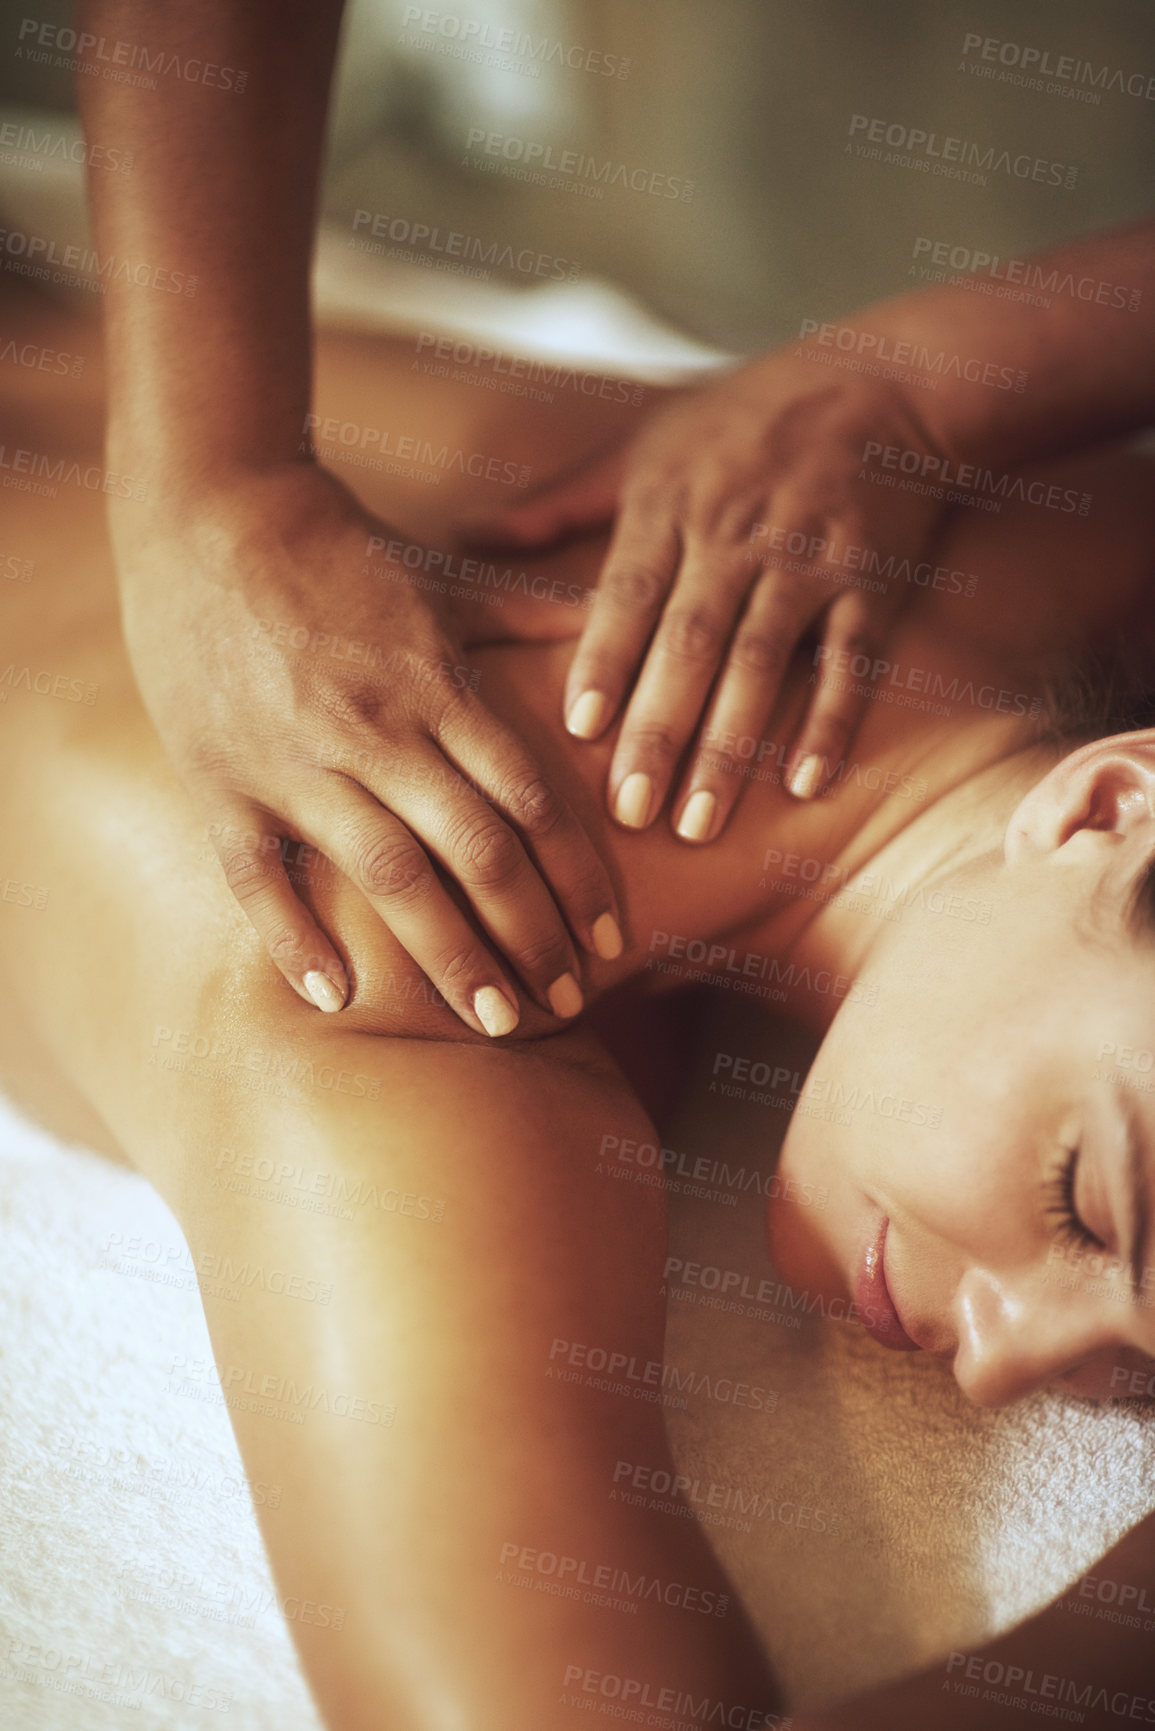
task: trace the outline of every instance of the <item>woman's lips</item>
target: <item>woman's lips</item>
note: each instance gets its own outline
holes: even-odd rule
[[[885,1247],[890,1219],[884,1217],[875,1236],[866,1246],[859,1269],[856,1286],[856,1301],[865,1330],[880,1344],[894,1351],[918,1351],[920,1346],[907,1333],[901,1322],[887,1285],[885,1270]]]

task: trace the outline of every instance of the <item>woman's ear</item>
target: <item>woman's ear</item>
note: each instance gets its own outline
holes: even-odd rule
[[[1010,865],[1054,852],[1085,832],[1098,832],[1102,837],[1125,841],[1144,833],[1155,853],[1155,728],[1095,740],[1064,757],[1022,800],[1009,821],[1005,841],[1005,856]]]

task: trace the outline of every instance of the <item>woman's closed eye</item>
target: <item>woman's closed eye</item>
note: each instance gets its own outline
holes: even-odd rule
[[[1047,1183],[1044,1214],[1055,1222],[1057,1236],[1066,1243],[1086,1248],[1106,1248],[1102,1240],[1088,1227],[1079,1214],[1076,1202],[1076,1190],[1081,1149],[1081,1144],[1065,1150],[1059,1169]]]

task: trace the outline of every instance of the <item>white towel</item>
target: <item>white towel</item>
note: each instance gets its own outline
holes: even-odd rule
[[[252,1731],[321,1731],[275,1593],[226,1409],[166,1392],[174,1359],[211,1357],[210,1343],[183,1236],[169,1210],[143,1178],[94,1154],[65,1147],[26,1123],[0,1101],[0,1582],[0,1725],[24,1731],[176,1731],[231,1723]]]

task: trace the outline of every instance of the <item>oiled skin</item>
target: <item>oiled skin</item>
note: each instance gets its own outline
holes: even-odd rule
[[[6,661],[97,686],[91,705],[12,686],[0,714],[0,800],[9,816],[3,875],[48,890],[45,908],[0,907],[5,1085],[59,1129],[135,1163],[175,1208],[195,1254],[263,1257],[334,1283],[325,1310],[254,1293],[241,1307],[204,1295],[216,1361],[242,1388],[280,1377],[344,1388],[397,1413],[392,1427],[314,1415],[300,1428],[251,1409],[232,1412],[249,1474],[286,1485],[283,1510],[263,1517],[280,1592],[347,1609],[344,1632],[293,1625],[311,1681],[333,1727],[430,1725],[464,1702],[479,1726],[581,1722],[560,1698],[572,1662],[769,1705],[771,1688],[736,1608],[723,1619],[662,1607],[631,1616],[576,1601],[518,1594],[495,1580],[503,1545],[514,1542],[725,1592],[698,1529],[671,1535],[605,1497],[614,1459],[666,1460],[660,1406],[560,1384],[546,1375],[556,1338],[610,1344],[642,1363],[661,1360],[663,1208],[650,1190],[626,1198],[592,1173],[600,1134],[652,1135],[647,1117],[591,1031],[564,1031],[526,1005],[518,1038],[495,1049],[422,994],[421,981],[355,886],[313,861],[306,887],[358,982],[351,1008],[331,1019],[308,1010],[275,975],[220,879],[216,860],[148,728],[119,642],[99,494],[73,486],[55,502],[11,491],[7,542],[36,567],[31,584],[5,584]],[[611,743],[576,746],[560,726],[560,695],[569,642],[472,649],[490,704],[525,730],[609,853],[627,914],[629,945],[619,963],[596,965],[584,983],[591,994],[640,971],[657,933],[683,933],[785,960],[816,907],[762,865],[767,847],[855,870],[939,793],[1033,740],[1030,721],[965,705],[947,719],[881,700],[872,706],[853,755],[874,781],[925,784],[921,800],[846,781],[834,799],[799,807],[770,779],[754,782],[724,838],[703,852],[675,841],[664,817],[645,836],[624,835],[598,814]],[[1099,457],[1047,470],[1095,496],[1086,520],[1008,507],[998,519],[961,513],[935,560],[980,577],[975,597],[919,592],[888,652],[892,663],[1034,697],[1049,666],[1143,620],[1155,515],[1137,458]],[[336,339],[322,353],[320,410],[367,421],[387,399],[396,424],[522,460],[561,462],[615,430],[604,411],[533,408],[408,375],[406,352]],[[362,1209],[352,1223],[276,1209],[221,1183],[238,1162],[274,1148],[312,1169],[444,1202],[437,1224]],[[99,401],[91,368],[81,384],[40,380],[6,411],[5,441],[97,461]],[[365,499],[413,537],[435,538],[468,496],[448,479],[437,490],[355,474]],[[589,583],[598,550],[579,545],[541,564],[552,575]],[[785,738],[808,674],[800,661],[770,737]],[[835,1007],[827,996],[791,1006],[819,1021]],[[40,340],[76,346],[76,331],[47,325]],[[837,1715],[823,1724],[903,1723]]]

